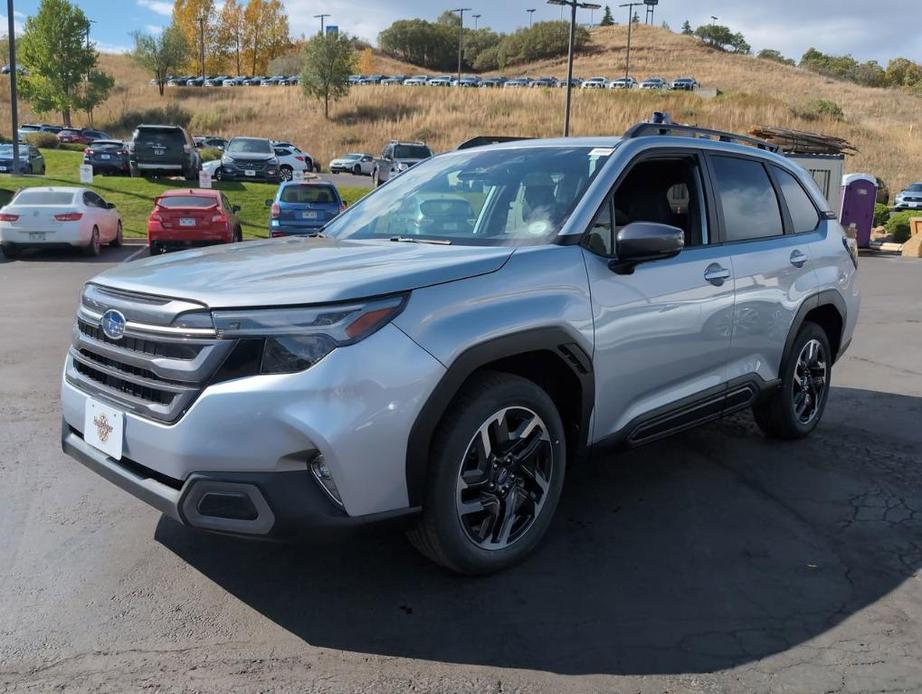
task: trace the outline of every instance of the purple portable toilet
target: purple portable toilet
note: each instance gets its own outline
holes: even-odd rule
[[[856,173],[843,176],[842,180],[840,214],[840,222],[847,231],[853,225],[858,247],[863,248],[869,247],[878,185],[875,177],[869,174]]]

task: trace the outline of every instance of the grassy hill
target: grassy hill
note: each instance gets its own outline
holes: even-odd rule
[[[572,134],[618,134],[656,109],[668,111],[678,121],[744,132],[755,124],[784,126],[825,132],[850,139],[861,151],[846,162],[848,171],[868,171],[884,178],[892,191],[913,180],[922,180],[922,98],[893,90],[868,88],[833,80],[802,70],[746,56],[729,55],[705,48],[693,39],[655,27],[638,26],[633,40],[631,73],[636,77],[693,75],[706,86],[719,88],[722,94],[713,99],[690,93],[576,92]],[[359,87],[334,107],[332,121],[324,121],[318,103],[305,99],[298,88],[170,89],[162,101],[147,76],[123,56],[106,55],[102,60],[104,68],[115,75],[118,85],[108,102],[95,113],[95,124],[127,136],[126,126],[147,109],[172,104],[190,114],[193,133],[248,134],[294,140],[325,162],[335,154],[353,150],[379,152],[387,138],[422,138],[441,151],[477,134],[559,135],[564,90],[459,90],[392,87]],[[590,47],[576,60],[576,74],[585,77],[598,74],[614,77],[623,73],[626,42],[626,27],[594,28]],[[563,58],[512,68],[506,73],[563,76],[566,68]],[[832,100],[845,112],[842,121],[815,115],[809,103],[818,99]],[[375,71],[413,73],[419,69],[379,57]],[[8,122],[9,98],[4,79],[0,84],[0,129]],[[25,108],[24,120],[38,119]]]

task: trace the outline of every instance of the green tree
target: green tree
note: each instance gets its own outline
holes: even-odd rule
[[[750,53],[751,47],[745,40],[741,33],[733,33],[728,27],[715,24],[701,25],[695,30],[694,35],[698,37],[704,44],[712,48],[723,51],[745,54]]]
[[[86,39],[89,23],[82,10],[67,0],[42,0],[37,12],[27,19],[19,43],[21,64],[27,73],[21,79],[22,95],[38,113],[59,112],[65,126],[71,126],[71,115],[74,110],[89,110],[106,99],[112,85],[111,78],[96,69],[98,54],[92,45],[87,45]]]
[[[301,87],[306,96],[324,101],[324,117],[329,119],[329,103],[347,95],[349,90],[349,76],[355,71],[356,59],[352,39],[343,33],[316,36],[308,41],[303,51],[303,67],[301,77]]]
[[[605,5],[603,16],[600,22],[600,26],[611,26],[615,24],[611,9],[609,5]]]
[[[796,62],[792,59],[787,58],[779,51],[775,49],[761,49],[757,55],[758,58],[792,66],[796,65]]]
[[[694,35],[694,31],[691,26],[690,22],[686,19],[683,23],[681,29],[681,33],[684,35]]]
[[[134,62],[152,74],[158,85],[160,96],[164,96],[164,86],[167,76],[177,71],[187,62],[190,49],[182,29],[175,24],[171,24],[157,36],[136,32],[132,35],[135,42],[134,48],[130,55]]]

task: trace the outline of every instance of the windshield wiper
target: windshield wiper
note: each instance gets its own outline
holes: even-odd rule
[[[389,239],[390,241],[395,242],[420,243],[436,245],[451,245],[452,241],[445,239],[430,239],[401,236],[394,236]]]

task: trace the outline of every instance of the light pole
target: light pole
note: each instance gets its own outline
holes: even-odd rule
[[[535,13],[536,9],[532,8],[533,9],[527,9],[525,10],[529,17],[529,28],[531,28],[533,19],[533,14]]]
[[[571,11],[568,57],[568,64],[563,133],[564,137],[568,137],[570,123],[573,69],[575,34],[577,8],[596,10],[601,8],[601,5],[573,0],[547,0],[548,4],[570,7]]]
[[[330,14],[318,14],[313,17],[320,19],[321,28],[319,33],[324,36],[325,24],[325,18],[330,17]]]
[[[14,14],[13,0],[7,0],[7,4],[9,56],[10,75],[12,131],[11,136],[13,152],[14,172],[18,170],[19,162],[18,111],[17,94],[17,75]]]
[[[716,23],[717,22],[719,18],[715,16],[711,16],[710,18],[712,21],[712,25]]]
[[[200,61],[202,84],[203,88],[206,75],[205,70],[205,57],[204,34],[204,28],[206,17],[204,14],[199,16],[200,32]]]
[[[478,29],[479,25],[479,19],[483,15],[479,14],[473,14],[471,15],[475,22],[475,31]]]
[[[459,22],[459,36],[458,59],[458,64],[457,77],[460,87],[460,82],[462,75],[463,38],[463,20],[464,12],[468,12],[472,11],[472,8],[459,8],[451,10],[451,12],[459,14],[460,21]]]
[[[627,7],[629,16],[628,25],[628,33],[626,55],[626,59],[625,78],[629,78],[630,68],[630,56],[634,6],[635,7],[644,4],[640,2],[631,2],[619,5],[619,7]]]

